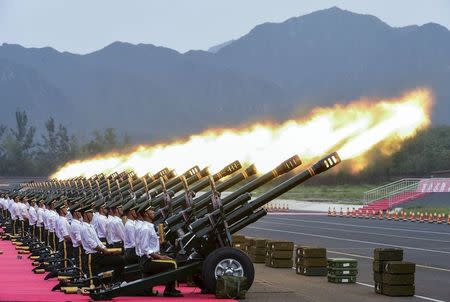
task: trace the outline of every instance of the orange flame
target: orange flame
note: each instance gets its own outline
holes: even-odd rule
[[[126,154],[107,154],[85,160],[70,162],[66,164],[51,177],[59,179],[66,179],[82,175],[88,177],[100,173],[108,174],[125,170],[133,170],[138,175],[143,175],[151,171],[156,171],[166,167],[174,168],[180,173],[194,165],[208,166],[214,171],[237,159],[243,162],[255,163],[260,171],[267,171],[285,159],[295,154],[299,154],[304,162],[314,159],[331,150],[337,150],[343,160],[355,160],[354,171],[359,171],[367,165],[366,153],[377,145],[383,143],[383,152],[388,155],[398,149],[404,140],[414,136],[417,132],[430,124],[430,110],[432,102],[431,92],[426,89],[415,89],[398,98],[390,99],[365,99],[353,102],[347,105],[336,105],[330,108],[316,108],[306,119],[290,120],[278,125],[270,125],[259,123],[240,129],[228,129],[210,130],[191,136],[184,141],[176,141],[168,144],[146,145],[137,146],[134,150]]]

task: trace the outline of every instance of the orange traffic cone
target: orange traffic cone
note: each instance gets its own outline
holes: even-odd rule
[[[332,217],[336,217],[336,211],[334,207],[333,206]]]
[[[391,220],[391,214],[387,209],[386,214],[386,218],[387,220]]]
[[[436,223],[441,224],[442,224],[443,220],[442,222],[442,218],[441,214],[439,214],[437,215],[437,219]]]
[[[421,223],[425,222],[424,214],[422,213],[420,213],[419,220],[420,224]]]
[[[332,215],[330,206],[328,209],[328,216],[331,216]]]
[[[433,214],[431,213],[429,214],[428,223],[433,223],[434,221]]]
[[[340,206],[339,217],[343,217],[344,214],[343,213],[342,207],[341,208]]]
[[[349,207],[347,207],[346,214],[347,219],[348,218],[352,216],[351,215]]]
[[[408,220],[407,217],[407,213],[404,211],[403,210],[402,219],[403,221],[407,221]]]
[[[414,212],[410,212],[410,219],[408,219],[412,222],[416,221],[415,220],[415,213]]]
[[[394,220],[398,221],[399,217],[398,213],[396,210],[394,213]]]
[[[352,213],[351,214],[352,218],[356,218],[357,213],[355,209],[356,208],[352,208]]]
[[[448,214],[447,224],[450,225],[450,214]]]
[[[384,216],[383,218],[383,211],[381,210],[380,209],[379,214],[378,216],[379,220],[383,220]]]

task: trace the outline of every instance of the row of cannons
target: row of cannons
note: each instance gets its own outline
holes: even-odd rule
[[[155,211],[154,224],[160,237],[162,253],[176,260],[178,265],[175,269],[143,278],[138,265],[125,266],[124,278],[127,282],[120,284],[113,284],[110,279],[111,273],[104,272],[95,277],[95,287],[89,289],[89,294],[93,300],[111,299],[118,296],[132,296],[154,286],[174,281],[190,279],[205,292],[215,292],[217,277],[225,275],[246,277],[250,287],[254,278],[254,267],[248,256],[238,249],[233,248],[232,235],[265,216],[267,212],[265,206],[271,201],[311,178],[334,167],[341,161],[337,153],[332,153],[302,171],[295,171],[302,163],[298,156],[291,157],[267,173],[257,176],[256,166],[242,167],[241,163],[236,161],[226,166],[219,173],[211,174],[207,168],[201,169],[196,166],[179,176],[167,168],[156,173],[138,177],[133,172],[114,173],[107,176],[100,174],[89,178],[79,177],[63,181],[54,180],[21,184],[20,192],[26,192],[28,198],[65,198],[70,204],[90,205],[100,200],[117,203],[125,206],[149,203]],[[48,252],[44,244],[23,239],[31,252],[30,257],[40,262],[39,268],[45,268],[48,272],[64,260]],[[74,267],[69,267],[59,270],[60,283],[54,289],[64,287],[87,288],[92,281]],[[288,173],[286,179],[258,197],[252,199],[250,192]],[[233,191],[225,196],[220,193]]]

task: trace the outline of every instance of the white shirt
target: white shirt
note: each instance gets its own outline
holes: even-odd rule
[[[131,219],[128,219],[124,227],[124,247],[125,249],[129,248],[133,248],[136,246],[135,237],[135,221]]]
[[[69,236],[69,230],[70,226],[66,218],[62,216],[59,216],[56,221],[56,227],[55,231],[57,236],[58,236],[60,242],[64,241],[64,237],[67,236]]]
[[[138,256],[142,256],[149,255],[153,253],[158,253],[160,250],[159,242],[159,238],[156,232],[153,224],[149,222],[143,222],[143,224],[139,231],[140,245],[139,252]]]
[[[115,216],[108,216],[108,221],[107,226],[106,237],[108,244],[118,243],[116,242],[124,241],[124,226],[122,221],[119,217]]]
[[[70,225],[71,221],[72,223],[73,218],[72,214],[68,211],[65,217],[66,217],[66,218]]]
[[[11,214],[11,218],[14,220],[18,219],[18,214],[17,214],[19,210],[19,204],[18,202],[14,202],[11,207],[11,211],[10,209]]]
[[[43,217],[43,222],[45,230],[48,230],[49,228],[49,210],[45,208],[43,210],[42,219]]]
[[[79,220],[75,219],[73,219],[70,225],[69,234],[69,235],[71,238],[72,243],[73,247],[77,247],[80,245],[81,239],[82,224]]]
[[[98,246],[102,247],[100,248],[105,248],[105,247],[101,242],[94,229],[93,226],[85,222],[82,223],[81,236],[81,242],[86,254],[91,254],[96,253],[98,252],[94,249]]]
[[[48,213],[48,228],[50,232],[55,232],[56,230],[56,222],[59,216],[54,210],[49,210]]]
[[[140,220],[136,220],[135,223],[135,251],[137,255],[139,255],[138,252],[140,253],[140,239],[139,237],[140,233],[139,233],[141,228],[143,224],[144,223]]]
[[[31,225],[35,225],[38,219],[37,214],[37,212],[35,208],[31,206],[30,205],[29,212],[29,224]]]
[[[96,226],[95,230],[99,238],[106,238],[107,228],[107,217],[101,214],[98,214],[96,221]]]
[[[36,211],[37,213],[37,219],[36,226],[41,227],[43,226],[43,218],[44,210],[45,209],[38,207]]]

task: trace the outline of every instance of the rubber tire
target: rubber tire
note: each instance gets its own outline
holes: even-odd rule
[[[204,261],[202,267],[202,276],[203,284],[208,291],[212,293],[216,293],[216,285],[217,281],[215,275],[215,269],[217,265],[221,260],[229,258],[234,259],[239,262],[242,266],[244,271],[244,275],[247,279],[249,289],[250,288],[254,280],[255,273],[253,264],[248,256],[242,251],[236,248],[230,247],[222,247],[217,249],[208,255]]]

